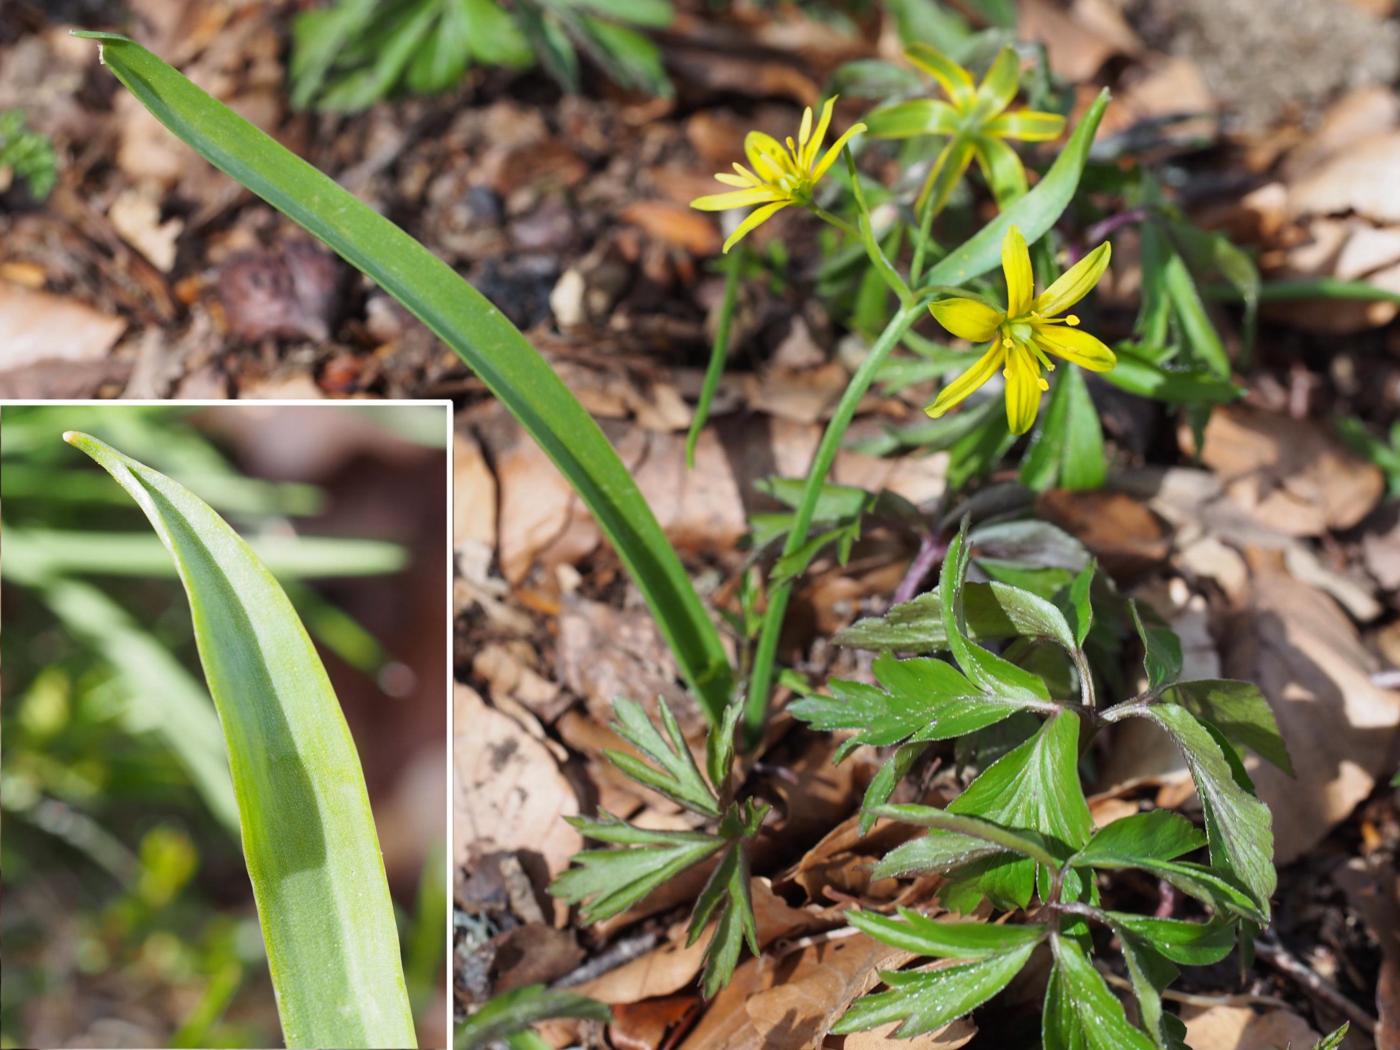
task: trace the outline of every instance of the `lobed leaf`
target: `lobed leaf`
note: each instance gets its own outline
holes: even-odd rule
[[[847,912],[847,922],[882,943],[924,956],[941,958],[980,959],[1037,943],[1045,936],[1045,927],[1037,925],[1000,925],[979,921],[962,922],[934,920],[908,908],[900,907],[898,918],[867,911]]]
[[[583,818],[565,818],[587,838],[627,846],[623,849],[581,851],[572,858],[574,865],[557,877],[549,886],[549,892],[570,904],[582,904],[581,914],[585,922],[595,922],[619,914],[643,899],[657,887],[725,847],[726,839],[703,832],[664,831],[637,828],[605,813],[601,819]]]
[[[1004,953],[992,955],[975,962],[913,972],[882,972],[881,977],[890,988],[886,992],[869,994],[856,1001],[830,1030],[837,1035],[866,1030],[897,1021],[902,1022],[895,1033],[895,1038],[908,1038],[929,1032],[973,1010],[1001,991],[1024,966],[1036,946],[1031,943]]]
[[[612,727],[618,734],[653,760],[661,769],[653,767],[629,754],[611,749],[604,751],[609,760],[628,776],[701,815],[716,818],[720,816],[719,803],[714,791],[705,781],[692,755],[679,725],[664,698],[658,697],[658,705],[669,742],[655,728],[640,705],[625,698],[618,698],[613,705],[617,720]]]
[[[1153,1050],[1153,1044],[1142,1031],[1128,1022],[1122,1004],[1092,964],[1082,948],[1072,939],[1052,934],[1051,943],[1054,963],[1046,993],[1042,1032],[1044,1050]]]
[[[1096,831],[1088,843],[1075,854],[1074,864],[1096,865],[1101,858],[1135,857],[1146,860],[1173,860],[1206,844],[1206,837],[1189,820],[1170,810],[1159,809],[1119,819]]]
[[[366,1046],[411,1047],[417,1042],[401,965],[395,918],[363,774],[353,740],[320,659],[285,593],[243,540],[213,510],[178,483],[89,436],[69,432],[64,438],[107,470],[141,508],[172,557],[189,599],[201,663],[224,731],[247,864],[267,952],[286,1044],[290,1047]]]
[[[607,1023],[612,1019],[611,1009],[604,1004],[567,990],[552,990],[540,983],[507,991],[492,998],[458,1027],[455,1039],[455,1050],[481,1050],[516,1033],[528,1030],[534,1023],[553,1018],[573,1017]]]
[[[1181,706],[1203,721],[1219,729],[1231,742],[1251,748],[1260,756],[1291,776],[1294,772],[1286,744],[1279,729],[1270,703],[1257,686],[1247,682],[1231,680],[1198,680],[1178,683],[1163,693],[1163,699]]]

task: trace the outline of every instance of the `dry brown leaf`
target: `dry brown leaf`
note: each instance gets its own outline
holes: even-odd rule
[[[1048,52],[1050,66],[1073,83],[1089,80],[1109,58],[1120,53],[1138,53],[1142,45],[1115,7],[1100,0],[1077,0],[1067,12],[1051,0],[1022,0],[1019,9],[1018,34],[1025,40],[1045,43]]]
[[[1250,755],[1247,762],[1260,795],[1274,813],[1275,858],[1281,866],[1305,854],[1370,794],[1378,778],[1393,773],[1395,733],[1400,723],[1400,693],[1375,686],[1370,679],[1375,663],[1349,619],[1329,597],[1281,572],[1255,571],[1253,606],[1235,618],[1223,649],[1225,675],[1257,683],[1271,703],[1297,773],[1295,780]]]
[[[650,999],[635,1003],[617,1004],[613,1010],[613,1020],[609,1027],[609,1037],[617,1050],[655,1050],[663,1046],[668,1033],[689,1024],[701,1007],[702,1001],[698,994],[690,993]]]
[[[119,235],[141,253],[160,271],[167,273],[172,269],[176,256],[176,243],[184,227],[184,222],[176,217],[160,222],[160,207],[154,196],[135,189],[128,189],[119,194],[112,202],[108,210],[108,218]]]
[[[1165,561],[1171,550],[1172,538],[1167,526],[1150,510],[1135,498],[1123,492],[1111,490],[1100,490],[1091,492],[1050,491],[1037,499],[1037,514],[1078,538],[1102,564],[1108,573],[1120,581],[1130,581],[1140,577]]]
[[[1356,454],[1324,428],[1307,420],[1296,420],[1248,407],[1231,405],[1212,412],[1200,456],[1204,464],[1218,474],[1230,498],[1259,524],[1291,536],[1316,536],[1330,529],[1345,529],[1357,524],[1373,509],[1383,494],[1384,480],[1379,469]],[[1190,452],[1195,444],[1188,431],[1182,430],[1182,443]]]
[[[497,483],[478,442],[467,434],[454,433],[453,448],[453,547],[460,553],[467,544],[474,545],[473,559],[478,560],[481,553],[485,553],[488,559],[495,551],[497,520]]]
[[[715,223],[702,214],[684,205],[663,201],[637,201],[623,209],[619,217],[624,222],[634,224],[659,240],[698,256],[710,255],[719,251],[721,240]]]
[[[517,851],[538,862],[539,870],[530,871],[537,881],[563,872],[573,854],[583,847],[581,836],[562,818],[579,814],[578,799],[549,750],[510,718],[486,705],[474,690],[459,684],[454,690],[454,858],[457,868],[469,868],[476,857],[496,850]]]
[[[1217,1005],[1204,1008],[1192,1006],[1182,1007],[1181,1016],[1187,1028],[1186,1040],[1194,1050],[1277,1050],[1288,1047],[1300,1048],[1312,1046],[1320,1036],[1301,1016],[1288,1010],[1276,1009],[1260,1013],[1243,1006]]]
[[[98,361],[106,356],[126,327],[126,323],[122,318],[105,314],[76,300],[0,281],[0,331],[5,334],[0,346],[0,373],[24,368],[42,361],[85,362]]]
[[[842,1050],[955,1050],[968,1044],[977,1035],[978,1029],[970,1017],[964,1017],[923,1036],[911,1038],[897,1038],[894,1034],[903,1022],[898,1021],[874,1030],[846,1035],[841,1045]]]
[[[1389,132],[1359,141],[1340,151],[1291,185],[1289,195],[1289,206],[1296,215],[1323,215],[1353,212],[1379,223],[1400,224],[1400,196],[1394,190],[1400,182],[1400,132]]]

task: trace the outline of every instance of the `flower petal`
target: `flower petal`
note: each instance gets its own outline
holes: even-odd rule
[[[800,146],[805,147],[811,134],[813,117],[811,107],[809,106],[804,108],[798,136],[798,142]]]
[[[1001,312],[978,300],[967,298],[948,298],[932,303],[929,309],[938,323],[954,336],[976,343],[984,342],[994,337],[998,327],[1005,317]]]
[[[725,242],[721,251],[726,253],[747,234],[771,217],[778,211],[788,206],[790,202],[786,200],[779,200],[756,209],[747,216]]]
[[[917,43],[906,49],[905,56],[910,62],[936,80],[953,103],[961,109],[972,102],[976,90],[974,82],[968,71],[945,55],[927,44]]]
[[[1096,337],[1081,329],[1058,325],[1036,325],[1034,341],[1045,350],[1074,364],[1094,372],[1107,372],[1116,365],[1116,356],[1110,348]]]
[[[740,175],[722,172],[715,175],[715,179],[721,183],[727,185],[745,189],[754,188],[754,180],[745,177]]]
[[[745,153],[750,165],[762,181],[772,181],[781,171],[781,159],[785,154],[783,146],[771,136],[759,131],[750,131],[746,136],[744,145]]]
[[[1004,113],[994,118],[983,127],[984,133],[996,137],[1027,141],[1048,141],[1058,138],[1063,133],[1066,122],[1063,116],[1047,112],[1028,110],[1021,110],[1009,113]]]
[[[803,169],[811,170],[829,128],[837,96],[831,96],[824,104],[815,131],[809,141],[805,144],[805,148],[800,158]]]
[[[944,101],[931,99],[915,99],[879,107],[869,114],[866,119],[872,136],[885,139],[900,139],[926,134],[951,134],[957,126],[958,116],[953,107]]]
[[[942,389],[933,403],[925,408],[926,414],[933,418],[937,418],[962,401],[991,378],[1002,361],[1003,349],[999,343],[994,344],[970,367]]]
[[[1044,317],[1058,316],[1081,299],[1098,283],[1109,264],[1111,253],[1111,246],[1107,241],[1097,247],[1053,282],[1035,301],[1034,309]]]
[[[703,196],[690,202],[692,208],[705,211],[719,211],[750,206],[756,204],[766,203],[784,198],[775,191],[766,187],[761,187]]]
[[[945,146],[931,168],[915,205],[916,211],[921,213],[929,196],[934,197],[931,206],[936,215],[945,206],[954,189],[965,173],[973,158],[974,146],[971,140],[960,135],[951,139]]]
[[[1020,435],[1029,431],[1035,422],[1043,390],[1039,364],[1030,352],[1020,347],[1015,347],[1009,351],[1004,372],[1006,381],[1005,396],[1008,425],[1013,434]]]
[[[1027,192],[1028,185],[1024,168],[1018,155],[1004,141],[988,136],[979,136],[975,145],[976,156],[981,170],[997,202],[1001,210]]]
[[[985,120],[1005,109],[1015,97],[1020,81],[1020,60],[1014,48],[1004,46],[997,55],[976,91],[976,103],[979,115]]]
[[[832,145],[812,171],[811,176],[812,183],[819,181],[837,159],[847,142],[854,136],[867,130],[867,125],[858,122],[841,135]]]
[[[1035,295],[1033,271],[1026,242],[1018,226],[1011,225],[1002,241],[1001,258],[1008,294],[1007,316],[1013,318],[1025,313]]]

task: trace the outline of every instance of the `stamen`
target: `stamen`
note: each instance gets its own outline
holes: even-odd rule
[[[1066,325],[1073,327],[1079,325],[1080,319],[1075,315],[1071,314],[1065,316],[1063,320]]]

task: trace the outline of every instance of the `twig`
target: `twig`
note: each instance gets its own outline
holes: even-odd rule
[[[555,982],[551,987],[556,989],[573,987],[590,981],[639,957],[652,949],[660,941],[659,933],[645,932],[618,942]]]
[[[1258,956],[1298,983],[1308,993],[1344,1015],[1369,1034],[1374,1035],[1378,1022],[1361,1008],[1280,944],[1274,941],[1259,939],[1254,946]]]

